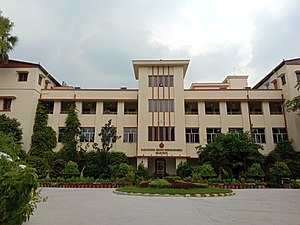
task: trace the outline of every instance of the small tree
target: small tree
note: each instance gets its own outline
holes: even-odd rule
[[[22,133],[22,128],[20,128],[21,124],[20,123],[17,119],[13,118],[10,118],[4,114],[3,114],[1,115],[0,116],[0,131],[4,132],[7,135],[9,135],[13,137],[14,141],[18,141],[17,142],[21,141],[23,132]]]
[[[69,109],[67,117],[65,123],[66,126],[63,132],[62,138],[62,142],[64,145],[62,149],[61,148],[60,153],[62,157],[66,162],[71,161],[77,162],[77,146],[78,140],[77,140],[80,133],[80,122],[78,118],[78,114],[76,108],[75,103],[72,103]]]
[[[0,132],[0,152],[6,153],[7,154],[11,156],[13,160],[16,160],[22,150],[19,144],[17,144],[11,136],[7,135],[1,131]]]
[[[194,169],[194,173],[198,173],[201,177],[205,178],[209,178],[216,177],[217,175],[214,170],[214,169],[211,164],[207,163],[204,164],[195,168]]]
[[[8,53],[13,50],[18,40],[17,36],[12,36],[11,33],[14,23],[9,20],[10,19],[2,16],[2,12],[0,10],[0,63],[4,63],[8,62],[9,58]]]
[[[117,133],[117,129],[113,124],[112,126],[112,121],[111,119],[107,122],[109,123],[105,123],[105,126],[101,128],[101,130],[99,134],[98,135],[100,136],[102,145],[102,149],[99,150],[106,152],[107,152],[112,148],[114,143],[119,139],[122,137],[120,136],[118,136]]]
[[[77,163],[72,161],[69,161],[65,167],[63,171],[63,175],[67,178],[76,177],[78,177],[80,173],[78,167]]]
[[[121,163],[118,168],[117,175],[117,177],[122,178],[126,178],[126,177],[129,173],[133,173],[133,167],[125,163]]]
[[[180,162],[180,164],[178,166],[177,171],[177,175],[181,177],[181,178],[185,178],[193,176],[192,175],[193,170],[191,166],[186,163],[188,162]]]
[[[270,168],[270,174],[274,175],[280,178],[281,177],[290,176],[291,174],[291,172],[288,167],[286,163],[282,162],[275,162],[274,166]]]
[[[258,163],[253,163],[255,164],[252,164],[248,171],[248,174],[247,172],[248,177],[257,178],[261,178],[265,176],[265,174],[261,167],[262,166]]]

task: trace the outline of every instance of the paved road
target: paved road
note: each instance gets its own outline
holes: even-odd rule
[[[113,194],[111,189],[55,189],[45,188],[42,192],[43,196],[49,196],[48,201],[44,203],[40,203],[35,213],[25,225],[122,225],[180,225],[222,225],[247,224],[260,225],[268,224],[277,225],[300,225],[300,189],[297,190],[281,189],[235,190],[236,195],[231,197],[201,198],[171,197],[153,197],[125,196]]]

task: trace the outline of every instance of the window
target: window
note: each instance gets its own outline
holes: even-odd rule
[[[207,137],[207,141],[208,143],[213,141],[213,140],[217,135],[221,133],[221,128],[206,128]]]
[[[124,114],[137,114],[138,110],[138,103],[136,102],[125,102],[124,109]]]
[[[124,128],[123,142],[132,143],[136,143],[137,141],[137,128]]]
[[[117,114],[117,102],[104,102],[103,105],[103,114]]]
[[[243,132],[243,128],[229,128],[228,131],[230,134],[237,134],[238,135]]]
[[[251,102],[253,101],[249,102],[249,113],[252,114],[263,114],[262,109],[262,102],[255,101]]]
[[[272,81],[274,89],[278,89],[278,85],[277,80],[274,80]]]
[[[96,102],[82,102],[82,114],[96,114]]]
[[[266,143],[265,134],[265,128],[252,128],[251,132],[252,134],[252,138],[254,143],[258,143],[260,144],[262,143]]]
[[[151,76],[153,75],[149,75],[148,78],[148,86],[151,87],[173,87],[174,83],[173,85],[173,79],[174,81],[173,75],[157,76],[158,75]]]
[[[219,103],[220,102],[205,102],[205,113],[208,114],[220,114]]]
[[[281,79],[282,85],[285,85],[286,83],[286,79],[284,74],[282,77],[281,75]]]
[[[28,72],[18,72],[18,81],[21,82],[26,82],[28,79]]]
[[[296,72],[296,80],[299,81],[300,81],[300,72]]]
[[[161,99],[157,100],[157,99],[154,100],[150,99],[148,100],[149,106],[149,112],[174,112],[174,100],[172,99],[164,99],[166,100]]]
[[[87,128],[83,127],[81,128],[80,137],[80,142],[94,142],[95,130],[95,128]]]
[[[199,143],[199,128],[187,128],[185,129],[186,131],[186,143]]]
[[[61,112],[59,113],[64,114],[68,114],[69,108],[70,108],[73,103],[74,105],[74,102],[70,101],[62,101],[61,104]]]
[[[189,115],[198,114],[198,102],[185,102],[185,114]]]
[[[148,141],[175,141],[175,128],[173,127],[159,127],[153,126],[155,127],[149,126],[148,129]]]
[[[287,140],[287,133],[285,128],[272,128],[273,138],[274,143],[278,143],[282,141],[283,140]]]
[[[3,99],[3,111],[10,111],[11,109],[11,107],[12,99]]]
[[[62,127],[58,128],[58,142],[62,142],[63,136],[64,130],[65,132],[65,127]]]
[[[232,115],[242,114],[241,113],[241,102],[226,102],[227,106],[227,114]]]
[[[39,75],[38,82],[39,85],[41,86],[43,78],[41,75]]]
[[[280,114],[284,113],[282,111],[282,103],[280,102],[269,102],[270,114],[273,115]]]
[[[45,108],[47,112],[47,114],[53,114],[54,106],[54,102],[52,101],[43,101],[42,103]]]

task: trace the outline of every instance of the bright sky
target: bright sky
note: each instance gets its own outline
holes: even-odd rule
[[[40,0],[0,0],[0,8],[5,16],[10,18],[15,24],[13,34],[18,36],[20,40],[14,51],[10,54],[10,58],[32,62],[39,62],[44,67],[60,82],[65,81],[70,85],[88,88],[118,88],[122,86],[137,88],[137,83],[134,78],[131,59],[190,59],[191,63],[185,81],[185,86],[189,87],[192,82],[221,82],[229,74],[248,74],[251,87],[255,84],[284,59],[300,57],[300,13],[300,1],[294,0],[250,0],[246,1],[236,0],[163,0],[159,1],[149,0],[88,0],[82,1]]]

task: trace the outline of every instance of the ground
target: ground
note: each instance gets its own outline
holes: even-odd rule
[[[125,196],[117,195],[112,193],[113,189],[59,189],[45,188],[42,192],[42,196],[49,196],[47,202],[39,204],[35,213],[25,225],[99,225],[97,224],[106,225],[152,225],[169,224],[208,225],[245,224],[300,225],[300,189],[263,189],[235,190],[236,196],[226,197],[192,198],[193,197],[157,197]]]

